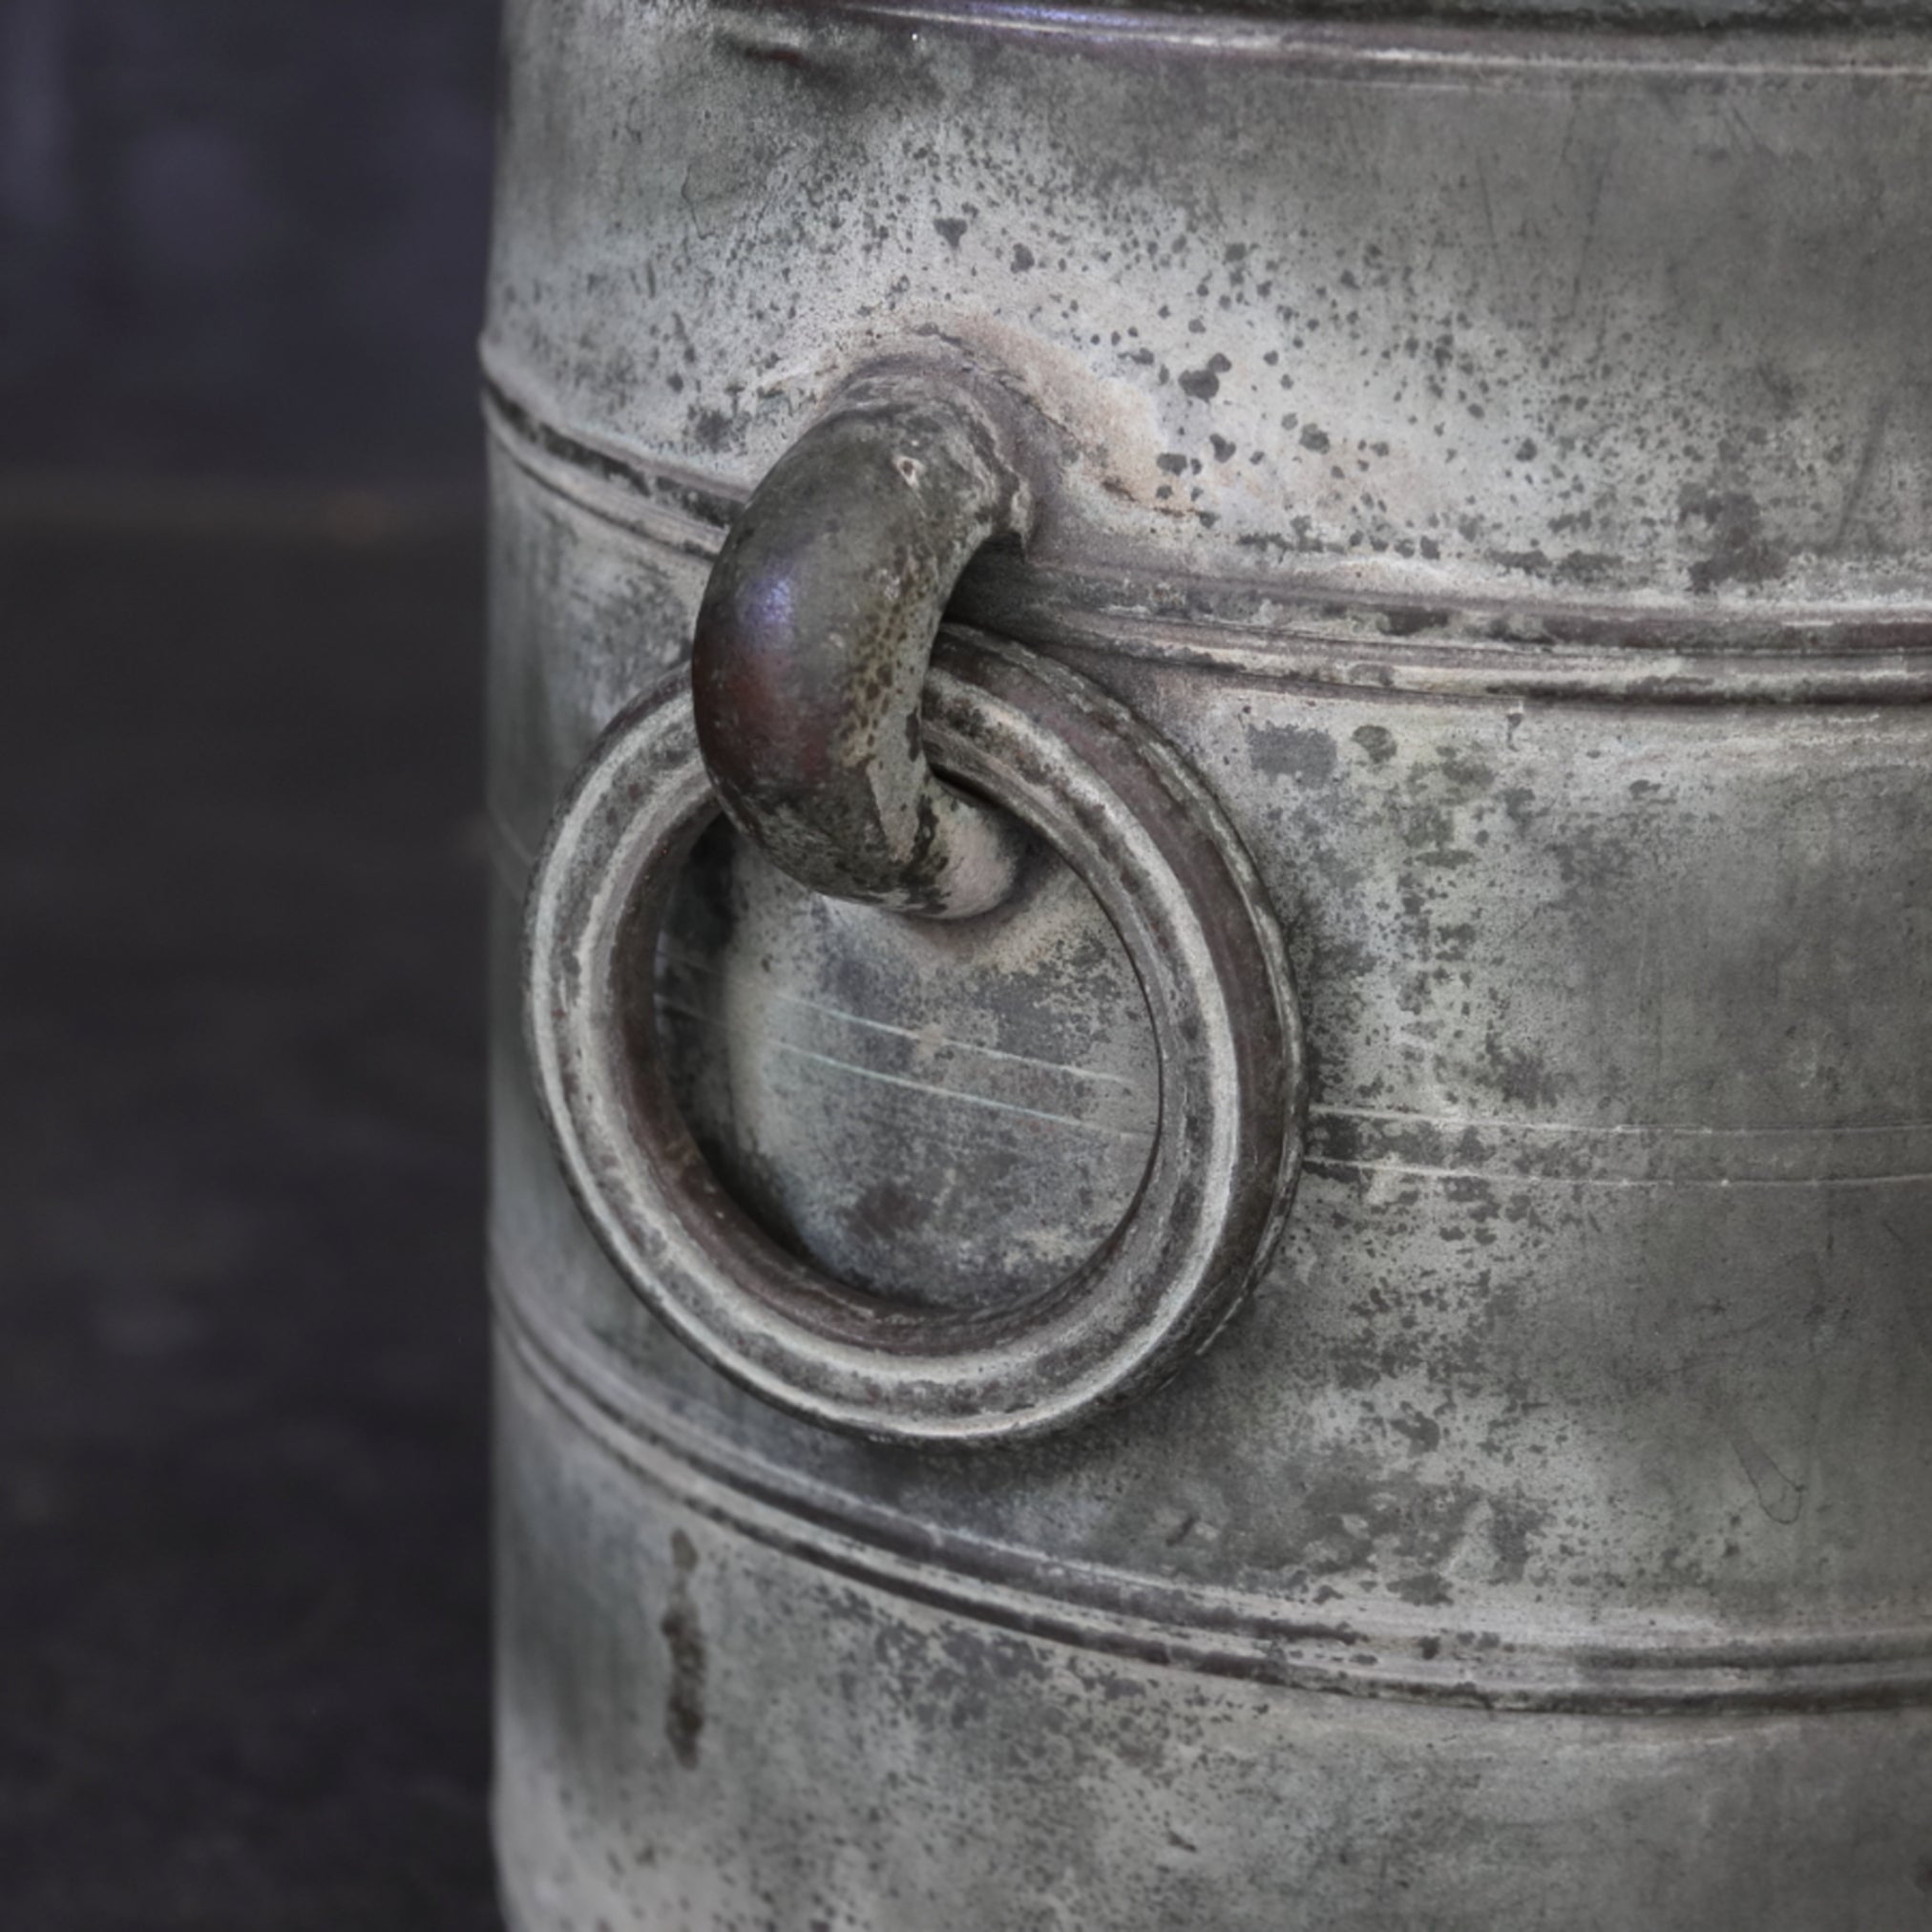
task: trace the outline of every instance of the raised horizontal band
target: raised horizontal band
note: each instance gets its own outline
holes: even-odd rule
[[[1783,1638],[1746,1631],[1716,1641],[1666,1632],[1629,1643],[1608,1633],[1588,1641],[1442,1626],[1439,1613],[1418,1610],[1404,1623],[1331,1619],[1252,1594],[1066,1562],[902,1517],[885,1501],[842,1491],[730,1440],[700,1414],[676,1410],[558,1320],[497,1255],[490,1270],[504,1357],[577,1429],[649,1486],[727,1528],[824,1570],[986,1624],[1096,1651],[1259,1685],[1511,1711],[1646,1714],[1761,1713],[1932,1704],[1932,1627]]]
[[[1932,80],[1932,51],[1908,0],[1866,0],[1864,14],[1849,32],[1837,32],[1814,3],[1767,4],[1767,0],[1630,0],[1608,28],[1583,6],[1535,0],[1435,0],[1436,18],[1379,18],[1311,17],[1297,9],[1270,13],[1260,6],[1187,10],[1165,5],[1030,6],[1023,0],[758,0],[761,26],[788,10],[930,32],[946,32],[1100,52],[1156,52],[1166,56],[1289,64],[1361,77],[1493,79],[1512,85],[1570,85],[1592,74],[1644,74],[1691,85],[1722,78],[1834,74]],[[1722,41],[1691,38],[1724,28]]]
[[[955,599],[954,614],[1048,648],[1174,662],[1260,680],[1448,697],[1659,704],[1916,704],[1932,702],[1932,604],[1794,605],[1747,609],[1659,602],[1507,600],[1350,602],[1338,590],[1287,567],[1248,579],[1180,579],[1036,556],[970,569]],[[507,369],[491,368],[486,418],[497,448],[534,481],[592,517],[682,556],[709,561],[748,493],[728,480],[557,424]]]

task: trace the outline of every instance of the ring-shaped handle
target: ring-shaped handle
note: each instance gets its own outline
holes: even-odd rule
[[[655,965],[662,921],[686,853],[719,808],[704,768],[684,681],[675,679],[614,723],[561,806],[535,874],[527,924],[527,1023],[538,1091],[566,1176],[598,1239],[629,1285],[700,1354],[772,1404],[825,1426],[877,1438],[949,1445],[1006,1440],[1046,1433],[1157,1382],[1213,1337],[1251,1286],[1279,1236],[1298,1173],[1306,1083],[1298,1008],[1279,932],[1249,857],[1221,809],[1183,760],[1133,714],[1079,675],[1001,640],[951,628],[941,634],[926,690],[922,730],[934,764],[1018,816],[1077,871],[1119,932],[1145,997],[1160,1067],[1157,1136],[1135,1200],[1100,1250],[1060,1283],[988,1311],[915,1310],[840,1284],[778,1247],[720,1186],[681,1117],[656,1040]]]

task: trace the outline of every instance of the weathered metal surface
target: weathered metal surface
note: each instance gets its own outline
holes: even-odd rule
[[[501,846],[494,1269],[504,1332],[499,1836],[508,1896],[529,1927],[1911,1927],[1932,1907],[1932,463],[1927,44],[1914,34],[1635,36],[968,8],[795,7],[514,4],[490,366],[497,461],[492,776]],[[1305,1007],[1312,1094],[1305,1172],[1279,1256],[1221,1341],[1166,1386],[1067,1434],[976,1457],[846,1439],[751,1397],[671,1336],[602,1256],[557,1171],[519,1043],[518,906],[553,808],[608,722],[678,664],[731,514],[853,371],[906,351],[948,360],[1052,425],[1027,550],[984,553],[953,606],[1078,670],[1155,727],[1219,799],[1280,915]],[[976,1318],[1078,1269],[1133,1202],[1160,1115],[1155,1046],[1126,949],[1072,871],[1046,865],[989,921],[912,921],[808,892],[722,830],[699,845],[659,956],[659,1022],[696,1144],[775,1241],[844,1283]]]
[[[1208,615],[1268,632],[1343,600],[1419,640],[1470,628],[1508,640],[1597,638],[1637,621],[1704,643],[1716,619],[1815,621],[1830,639],[1884,639],[1916,613],[1928,564],[1925,452],[1932,401],[1932,258],[1922,245],[1932,134],[1922,40],[1692,39],[1341,28],[927,6],[900,24],[886,8],[554,3],[512,9],[500,225],[485,363],[510,399],[624,464],[743,497],[852,368],[912,342],[954,339],[1061,427],[1055,500],[1041,504],[1029,597],[1077,607],[1087,621]]]
[[[929,770],[918,721],[929,654],[962,569],[989,539],[1026,533],[1031,496],[998,413],[928,360],[871,370],[844,388],[829,410],[762,480],[724,542],[698,615],[689,679],[705,766],[724,811],[794,878],[835,895],[931,916],[968,917],[994,907],[1012,891],[1026,847],[1017,823],[940,781]]]

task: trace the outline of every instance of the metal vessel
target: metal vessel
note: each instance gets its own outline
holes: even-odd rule
[[[1932,1922],[1932,31],[1916,6],[1687,4],[1157,12],[919,1],[511,0],[486,370],[494,480],[491,762],[497,854],[493,1272],[501,1337],[497,1838],[506,1904],[520,1932],[982,1932],[1352,1927],[1905,1928]]]

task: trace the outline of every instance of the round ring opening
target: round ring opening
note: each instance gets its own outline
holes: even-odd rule
[[[1041,839],[1026,836],[1010,894],[973,920],[935,921],[829,897],[795,880],[723,817],[701,832],[668,899],[655,961],[654,1040],[681,1117],[725,1192],[782,1250],[850,1287],[896,1307],[934,1312],[1015,1308],[1075,1270],[1112,1232],[1140,1190],[1157,1135],[1158,1070],[1151,1015],[1131,957],[1089,887]]]

